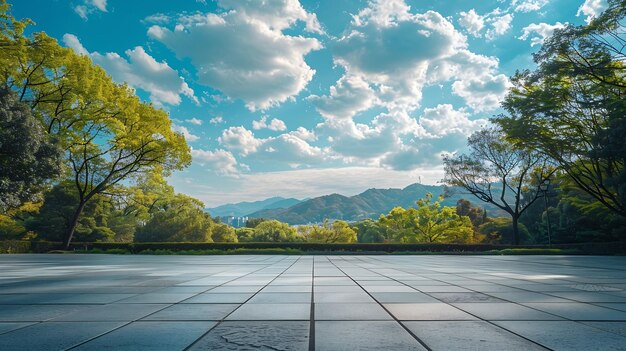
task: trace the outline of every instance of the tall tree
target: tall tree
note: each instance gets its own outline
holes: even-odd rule
[[[19,101],[15,93],[5,88],[0,87],[0,213],[4,213],[10,209],[15,208],[26,202],[40,200],[40,195],[45,186],[60,176],[63,157],[62,149],[52,140],[32,113],[28,105]]]
[[[43,33],[36,33],[31,37],[25,37],[22,32],[26,22],[16,21],[8,15],[6,5],[3,0],[0,4],[0,45],[4,48],[0,52],[1,73],[6,87],[18,93],[20,100],[28,103],[49,134],[56,136],[64,148],[71,171],[70,179],[75,185],[78,197],[73,216],[66,229],[64,243],[67,248],[72,239],[81,214],[86,205],[93,197],[106,191],[113,186],[136,175],[158,170],[166,173],[186,166],[192,160],[183,136],[171,130],[171,123],[167,113],[139,100],[132,90],[125,85],[115,84],[102,68],[94,65],[87,56],[77,54],[71,49],[63,48],[52,38]]]
[[[512,219],[515,246],[520,243],[519,226],[519,219],[526,209],[542,196],[539,187],[554,172],[548,159],[536,153],[516,147],[505,140],[502,132],[496,128],[489,128],[474,133],[468,140],[470,151],[469,155],[452,155],[444,158],[445,184],[460,187],[484,202],[491,203],[509,214]]]
[[[534,58],[539,67],[534,71],[519,72],[512,78],[513,86],[503,105],[509,114],[495,119],[510,139],[520,147],[539,152],[552,158],[580,188],[614,213],[626,216],[626,105],[626,28],[623,23],[626,15],[626,2],[622,0],[609,0],[609,8],[587,26],[569,26],[554,33]]]

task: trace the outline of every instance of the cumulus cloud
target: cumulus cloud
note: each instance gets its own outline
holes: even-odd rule
[[[203,124],[203,121],[199,119],[194,117],[195,118],[187,119],[186,122],[187,122],[194,125],[198,125],[199,126]]]
[[[219,143],[231,151],[236,151],[245,156],[251,153],[256,152],[258,147],[262,144],[261,140],[256,138],[253,133],[242,126],[230,127],[222,132],[222,135],[218,139]]]
[[[307,65],[304,58],[309,52],[320,49],[323,45],[316,38],[283,34],[283,30],[290,28],[296,21],[304,21],[310,32],[322,32],[314,14],[307,13],[296,0],[276,0],[264,2],[254,1],[239,1],[221,0],[218,4],[227,11],[220,13],[194,14],[181,16],[173,30],[159,25],[152,26],[148,31],[150,37],[159,41],[175,52],[178,58],[189,58],[197,70],[199,83],[218,89],[231,99],[242,99],[250,110],[270,108],[296,96],[304,89],[315,73],[313,69]]]
[[[513,0],[511,4],[515,12],[521,12],[525,13],[530,12],[537,11],[539,10],[549,3],[549,0]]]
[[[586,16],[585,21],[589,23],[595,18],[599,16],[608,6],[607,0],[587,0],[578,8],[577,17],[582,15]]]
[[[350,28],[331,45],[334,61],[346,72],[329,90],[327,95],[312,95],[307,98],[316,108],[325,120],[316,127],[316,135],[327,142],[330,157],[342,160],[345,164],[376,166],[405,170],[415,168],[432,161],[437,152],[446,142],[434,145],[434,140],[464,136],[483,122],[470,120],[470,111],[474,113],[496,109],[505,95],[509,82],[507,77],[498,73],[498,58],[475,54],[469,50],[466,37],[454,28],[451,22],[436,12],[414,13],[402,0],[386,1],[369,1],[368,6],[354,15]],[[469,107],[462,110],[454,110],[451,105],[441,105],[428,110],[419,123],[411,114],[420,104],[423,89],[429,86],[451,84],[453,93],[464,99]],[[471,9],[464,16],[464,27],[478,36],[484,30],[489,37],[500,35],[509,29],[512,16],[496,10],[482,17]],[[355,122],[355,115],[376,107],[387,109],[368,122]]]
[[[138,88],[149,93],[151,101],[157,105],[167,104],[172,105],[179,105],[181,101],[181,95],[186,96],[197,104],[198,100],[193,91],[177,71],[170,67],[166,61],[159,62],[145,51],[143,47],[139,46],[125,51],[127,59],[114,52],[102,54],[95,52],[89,53],[83,46],[75,35],[65,34],[63,38],[64,45],[74,49],[79,54],[89,55],[93,62],[103,67],[116,82],[125,82],[133,88]]]
[[[192,134],[186,127],[174,124],[173,126],[172,124],[172,130],[181,134],[185,137],[186,141],[191,142],[199,140],[199,136]]]
[[[298,127],[297,129],[290,132],[289,133],[303,140],[308,141],[313,141],[317,140],[317,137],[314,131],[307,130],[306,128],[302,127]]]
[[[503,73],[498,75],[488,75],[472,79],[463,80],[454,82],[452,86],[454,93],[464,99],[469,106],[477,112],[487,111],[496,109],[504,98],[511,83]]]
[[[107,7],[107,0],[84,0],[82,4],[74,6],[74,10],[82,19],[87,20],[89,15],[97,11],[108,12]]]
[[[305,165],[317,164],[324,160],[325,156],[321,148],[310,145],[305,139],[313,140],[312,133],[303,128],[292,132],[282,134],[276,137],[262,138],[257,138],[252,132],[243,127],[230,127],[222,132],[218,140],[222,146],[231,151],[236,151],[243,157],[254,157],[255,160],[262,159],[269,159],[275,164],[287,164],[294,167]]]
[[[567,23],[563,24],[563,23],[558,22],[552,25],[545,23],[533,23],[527,26],[522,29],[522,35],[518,39],[522,40],[526,40],[530,38],[531,46],[540,45],[549,37],[552,35],[555,30],[565,28],[567,25]]]
[[[475,37],[481,37],[480,31],[485,27],[485,21],[483,16],[478,15],[474,9],[472,9],[467,12],[460,12],[459,24],[467,30],[467,32]]]
[[[238,175],[239,171],[237,161],[233,154],[228,151],[222,149],[218,149],[214,151],[191,148],[191,154],[194,161],[204,167],[211,168],[216,174],[232,176]]]
[[[254,130],[267,129],[275,131],[284,131],[287,129],[286,125],[282,120],[275,118],[272,119],[269,123],[267,122],[268,118],[267,116],[262,116],[261,120],[256,121],[256,120],[252,122],[252,127]]]
[[[490,40],[492,40],[497,37],[505,34],[511,27],[511,23],[513,19],[513,14],[504,14],[504,15],[492,18],[490,22],[492,28],[487,31],[485,37]]]
[[[419,122],[422,127],[429,133],[439,137],[454,134],[468,136],[482,127],[486,125],[488,121],[484,119],[470,120],[470,114],[465,110],[455,110],[453,106],[449,104],[441,104],[433,108],[426,108]]]
[[[314,104],[321,115],[328,118],[351,118],[357,113],[368,109],[377,104],[378,100],[374,91],[362,77],[354,76],[344,76],[337,81],[335,85],[330,87],[330,94],[327,96],[310,95],[307,99]]]

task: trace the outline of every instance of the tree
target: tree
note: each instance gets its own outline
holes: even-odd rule
[[[486,242],[502,244],[500,243],[510,244],[515,243],[515,235],[519,235],[523,241],[527,241],[532,237],[524,224],[519,223],[517,234],[514,229],[511,219],[503,217],[490,219],[479,227],[479,232],[486,236]]]
[[[260,223],[254,228],[255,232],[254,241],[263,242],[285,242],[302,241],[302,237],[297,232],[295,228],[289,226],[288,224],[280,222],[276,220],[268,220]]]
[[[150,219],[145,225],[138,228],[135,234],[135,242],[213,242],[212,237],[213,222],[208,214],[204,213],[203,208],[203,203],[196,199],[178,193],[175,197],[164,206],[164,210],[155,212]]]
[[[331,223],[327,220],[325,220],[322,225],[302,226],[298,227],[298,232],[304,236],[305,240],[309,242],[328,243],[352,243],[357,241],[357,233],[351,228],[347,222],[338,220]]]
[[[167,113],[139,100],[132,90],[125,85],[115,84],[102,68],[94,65],[86,55],[78,55],[73,50],[59,46],[57,42],[43,33],[35,33],[31,38],[23,36],[23,29],[29,23],[16,21],[8,15],[6,4],[3,0],[0,4],[0,61],[5,87],[17,93],[20,100],[28,104],[49,134],[56,137],[66,153],[71,174],[70,178],[76,188],[77,198],[72,218],[67,224],[63,240],[66,247],[70,244],[82,213],[89,201],[122,181],[127,181],[136,175],[150,172],[156,169],[166,173],[185,167],[191,160],[189,149],[182,135],[172,131]]]
[[[433,194],[428,192],[425,199],[421,199],[417,201],[417,209],[413,208],[405,209],[399,208],[395,208],[386,216],[381,216],[379,221],[382,226],[388,228],[395,240],[402,242],[452,243],[464,243],[472,241],[473,229],[470,219],[466,216],[460,216],[456,214],[455,208],[447,206],[442,207],[440,203],[443,199],[441,196],[438,201],[432,202]]]
[[[245,226],[247,228],[255,228],[259,224],[265,221],[267,221],[267,219],[263,218],[250,218],[246,221]]]
[[[60,176],[63,155],[62,150],[45,131],[38,120],[33,115],[28,105],[19,101],[15,93],[5,88],[0,87],[0,213],[5,213],[12,208],[16,208],[26,202],[40,201],[40,194],[50,182]]]
[[[385,229],[380,226],[378,222],[370,219],[366,219],[352,224],[352,228],[357,232],[357,239],[359,243],[381,243],[386,241],[385,233]]]
[[[623,0],[609,0],[609,8],[587,26],[569,26],[556,32],[544,44],[534,58],[539,67],[534,71],[518,72],[512,79],[513,87],[503,103],[508,115],[503,115],[495,119],[511,141],[517,145],[552,158],[577,186],[611,211],[626,217],[626,143],[626,50],[626,28],[623,24],[626,13],[626,5]]]
[[[445,174],[444,183],[450,186],[458,186],[485,202],[491,203],[511,215],[514,238],[514,245],[520,244],[519,219],[526,209],[542,196],[538,186],[550,177],[554,170],[550,165],[549,159],[537,153],[516,147],[505,140],[502,131],[496,128],[489,128],[474,133],[468,140],[470,155],[453,155],[444,157],[444,166]]]
[[[221,224],[215,224],[212,229],[212,238],[213,242],[234,242],[234,243],[238,242],[238,238],[234,227],[225,224],[219,223]]]

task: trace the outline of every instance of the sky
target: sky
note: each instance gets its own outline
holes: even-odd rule
[[[553,31],[568,24],[582,25],[605,9],[607,0],[379,0],[175,0],[10,0],[14,17],[32,19],[36,24],[30,31],[42,31],[103,67],[116,82],[127,82],[142,99],[169,112],[174,129],[185,136],[193,158],[191,166],[167,178],[177,191],[199,198],[209,207],[227,203],[259,200],[274,196],[304,198],[336,193],[352,196],[369,188],[403,187],[413,183],[435,184],[443,178],[442,155],[466,151],[467,136],[488,124],[491,117],[504,112],[499,108],[516,70],[533,69],[532,55]]]

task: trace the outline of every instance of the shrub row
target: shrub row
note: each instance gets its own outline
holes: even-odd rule
[[[626,254],[626,242],[600,243],[563,244],[548,246],[529,246],[513,247],[509,245],[469,244],[383,244],[379,243],[367,244],[363,243],[349,244],[334,244],[312,243],[283,242],[275,243],[266,242],[250,243],[102,243],[96,242],[94,243],[72,243],[70,250],[78,251],[99,250],[103,251],[120,250],[120,252],[139,253],[149,250],[153,252],[160,250],[174,252],[206,251],[208,255],[212,251],[231,251],[236,250],[237,253],[271,253],[275,248],[278,253],[287,253],[283,250],[294,250],[288,253],[343,253],[349,254],[360,253],[400,253],[404,254],[429,252],[438,253],[457,253],[461,254],[478,253],[523,254],[544,254],[548,253],[561,254],[574,254],[609,255]],[[48,252],[62,249],[62,244],[50,242],[29,242],[31,252]]]
[[[0,254],[15,253],[27,253],[31,251],[31,243],[27,241],[11,240],[5,241],[0,241]]]

